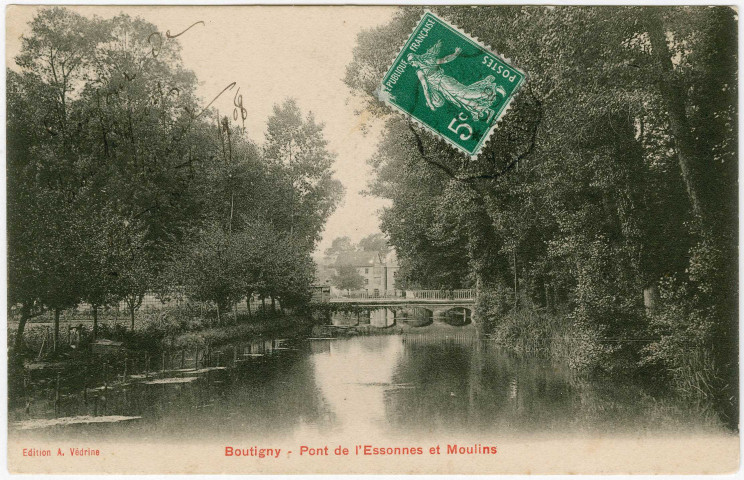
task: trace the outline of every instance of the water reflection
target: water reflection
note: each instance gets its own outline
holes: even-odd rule
[[[649,397],[640,387],[606,380],[588,380],[576,377],[567,367],[543,359],[510,354],[470,333],[446,338],[417,335],[391,335],[308,341],[266,341],[232,344],[210,353],[212,368],[173,374],[199,377],[186,383],[152,384],[141,381],[107,385],[105,392],[93,390],[83,399],[76,385],[63,388],[56,416],[97,415],[139,416],[137,421],[109,424],[60,426],[25,432],[13,427],[18,421],[55,416],[50,389],[36,391],[33,398],[11,402],[10,419],[12,435],[54,438],[64,434],[80,438],[105,436],[150,441],[164,438],[198,443],[211,439],[317,439],[322,442],[363,434],[366,439],[408,436],[416,438],[433,434],[531,435],[631,432],[723,431],[715,420],[674,400]]]
[[[331,421],[335,431],[339,433],[353,429],[373,434],[387,430],[385,394],[390,390],[401,387],[392,383],[393,377],[404,351],[403,345],[398,336],[359,338],[341,341],[319,341],[327,346],[326,350],[315,353],[311,356],[314,369],[316,382],[332,416]]]
[[[518,356],[471,336],[448,338],[429,338],[425,335],[409,335],[329,341],[326,349],[313,354],[316,382],[333,416],[335,432],[363,431],[374,434],[419,436],[435,433],[457,434],[511,434],[621,433],[645,431],[651,433],[687,431],[720,431],[719,423],[700,412],[673,400],[652,398],[638,386],[606,380],[589,380],[578,377],[567,367],[539,357]]]

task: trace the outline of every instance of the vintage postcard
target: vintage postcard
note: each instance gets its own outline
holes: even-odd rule
[[[11,5],[6,8],[5,131],[7,266],[7,466],[12,474],[729,474],[739,470],[738,211],[738,9],[726,6],[320,6]]]

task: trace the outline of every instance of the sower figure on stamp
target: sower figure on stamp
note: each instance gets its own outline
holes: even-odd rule
[[[408,62],[417,68],[417,75],[422,84],[427,104],[432,111],[444,105],[445,99],[457,106],[469,112],[475,120],[485,120],[489,123],[495,112],[490,108],[498,98],[506,96],[506,91],[499,85],[495,84],[495,77],[490,75],[483,79],[468,86],[445,74],[439,65],[453,61],[462,51],[457,47],[453,53],[444,57],[438,58],[441,47],[441,40],[432,47],[424,54],[420,55],[410,53],[407,57]]]

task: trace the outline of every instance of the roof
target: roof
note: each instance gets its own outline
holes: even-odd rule
[[[352,252],[343,252],[339,254],[335,262],[335,266],[349,265],[357,267],[362,267],[371,266],[377,263],[380,263],[379,259],[379,255],[377,252],[356,251]]]

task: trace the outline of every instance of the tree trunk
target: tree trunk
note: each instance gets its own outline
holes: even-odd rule
[[[272,313],[275,313],[276,311],[276,306],[275,299],[272,295],[271,300],[271,309]]]
[[[516,310],[518,307],[518,279],[517,266],[516,245],[513,249],[513,253],[514,275],[514,309]]]
[[[23,337],[26,324],[30,316],[30,306],[26,303],[24,303],[21,308],[21,314],[16,335],[15,344],[15,349],[17,355],[25,344]]]
[[[134,306],[129,308],[130,312],[130,331],[133,332],[134,332],[135,328],[135,310]]]
[[[217,321],[218,325],[221,325],[220,308],[219,304],[218,302],[216,306],[217,316]]]
[[[475,197],[468,205],[469,211],[466,224],[468,240],[468,257],[472,272],[476,277],[480,277],[484,286],[500,283],[505,286],[512,282],[509,273],[510,266],[508,256],[499,253],[503,243],[495,233],[493,223],[493,219],[489,216],[485,202],[482,197]]]
[[[93,327],[92,336],[93,340],[96,340],[98,331],[98,306],[93,304],[92,308],[93,320]]]
[[[262,296],[261,298],[262,306],[262,310],[265,314],[266,310],[266,306],[265,297]]]
[[[53,351],[56,352],[59,344],[59,339],[60,309],[55,307],[54,316],[53,339]]]
[[[655,285],[651,285],[643,289],[644,305],[646,312],[650,314],[653,313],[656,307],[658,299],[658,293]]]
[[[249,295],[246,299],[246,303],[248,315],[250,317],[252,316],[250,304],[250,300],[251,296]]]
[[[695,142],[691,132],[686,112],[686,101],[687,97],[685,89],[675,74],[663,24],[660,18],[654,17],[649,24],[648,31],[653,51],[657,61],[657,65],[661,71],[659,82],[660,92],[668,112],[671,133],[674,139],[680,170],[695,218],[701,227],[705,225],[705,216],[707,212],[703,203],[700,182],[699,166],[700,160],[695,151]]]

